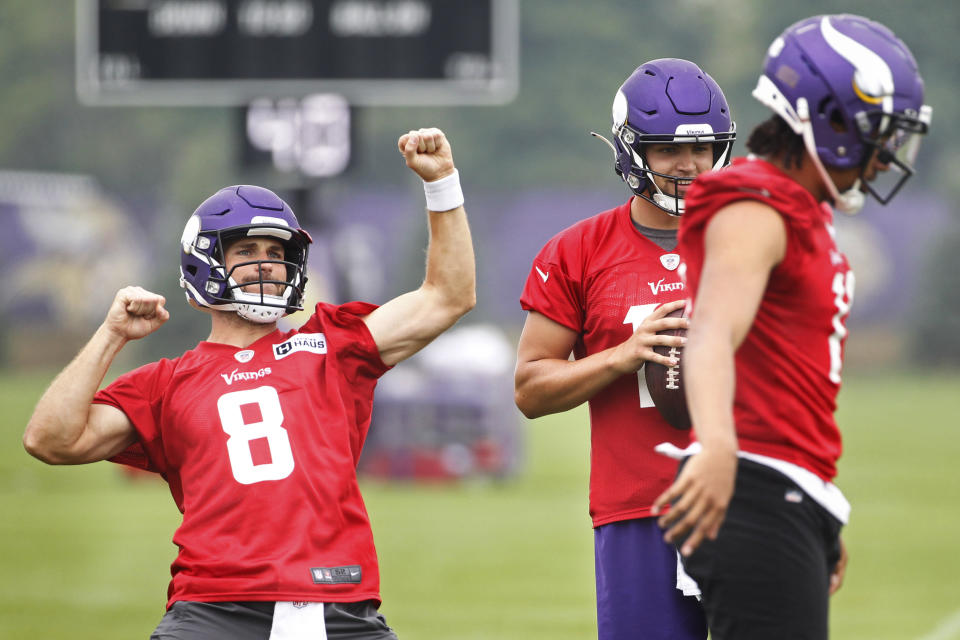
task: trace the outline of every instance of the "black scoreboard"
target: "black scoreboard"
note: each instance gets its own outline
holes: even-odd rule
[[[77,0],[77,92],[83,103],[95,105],[243,105],[261,97],[298,97],[320,93],[337,93],[359,106],[402,105],[502,104],[514,98],[518,87],[519,29],[518,0]]]

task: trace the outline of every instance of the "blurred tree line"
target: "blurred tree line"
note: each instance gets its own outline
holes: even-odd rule
[[[809,0],[803,3],[775,3],[762,0],[680,0],[652,3],[623,0],[521,0],[521,77],[517,100],[503,107],[373,108],[355,109],[353,161],[345,174],[324,184],[329,189],[363,189],[375,180],[380,184],[397,184],[409,179],[395,152],[396,136],[407,129],[430,124],[445,128],[455,145],[457,160],[472,188],[494,190],[609,187],[612,176],[608,149],[588,135],[588,131],[609,132],[611,99],[618,85],[639,64],[654,57],[684,57],[696,61],[723,86],[743,139],[754,125],[768,115],[750,96],[768,43],[786,26],[811,14],[845,11],[881,20],[907,42],[918,59],[927,88],[927,102],[934,106],[933,132],[923,144],[915,183],[951,202],[960,199],[960,183],[951,174],[960,161],[957,129],[949,126],[960,113],[956,88],[960,83],[955,43],[960,23],[960,6],[953,0],[850,0],[841,6],[827,0]],[[74,73],[75,19],[73,3],[54,2],[0,3],[0,77],[5,85],[0,100],[0,168],[89,174],[126,203],[157,212],[157,227],[149,231],[166,235],[173,250],[184,218],[216,185],[260,181],[280,187],[297,179],[240,165],[239,110],[226,108],[177,108],[83,107],[76,102]],[[922,326],[916,333],[919,355],[960,357],[957,324],[960,312],[960,216],[953,211],[952,229],[942,235],[943,245],[931,255]],[[910,201],[894,200],[909,225]]]

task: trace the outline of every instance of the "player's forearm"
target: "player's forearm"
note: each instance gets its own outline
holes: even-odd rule
[[[733,416],[733,405],[735,380],[734,347],[728,335],[707,324],[695,322],[688,335],[688,341],[684,349],[684,373],[687,402],[697,440],[706,448],[729,452],[737,451],[737,441]]]
[[[783,258],[786,248],[786,233],[782,217],[766,204],[740,200],[719,211],[709,223],[705,237],[704,260],[692,321],[683,355],[688,407],[697,438],[705,447],[736,452],[737,442],[733,414],[734,393],[736,376],[734,355],[749,331],[764,294],[770,272]],[[743,229],[752,229],[749,241],[744,238]]]
[[[601,352],[585,358],[572,361],[548,358],[518,364],[515,379],[515,404],[529,419],[569,410],[589,400],[622,374],[607,364],[608,352]]]
[[[450,316],[448,326],[452,324],[476,305],[476,283],[475,260],[471,235],[464,208],[461,206],[451,211],[441,212],[429,212],[430,241],[427,253],[426,273],[423,287],[430,289],[439,308],[443,310]]]
[[[23,439],[24,446],[31,455],[49,462],[58,462],[72,450],[74,444],[79,440],[87,425],[91,402],[114,358],[126,343],[126,339],[115,334],[102,325],[75,358],[54,380],[39,400],[26,428]]]
[[[415,354],[452,325],[475,305],[475,270],[472,244],[463,207],[446,212],[430,212],[431,239],[428,254],[425,280],[417,290],[402,295],[387,302],[364,319],[377,345],[383,362],[391,366]]]

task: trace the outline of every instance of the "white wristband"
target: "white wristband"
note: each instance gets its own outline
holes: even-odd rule
[[[458,208],[464,204],[464,198],[459,179],[459,172],[455,169],[452,174],[438,180],[431,182],[424,181],[424,188],[427,210],[437,212],[444,212]]]

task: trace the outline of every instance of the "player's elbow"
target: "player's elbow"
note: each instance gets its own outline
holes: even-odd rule
[[[517,407],[526,418],[531,419],[538,418],[545,414],[536,410],[536,408],[527,403],[525,399],[523,399],[517,394],[515,394],[515,403]]]
[[[458,317],[462,317],[475,308],[477,303],[476,293],[473,289],[462,297],[457,308],[459,315]]]
[[[516,406],[526,418],[533,419],[541,417],[549,413],[535,397],[526,392],[522,385],[517,385],[515,388],[514,399]]]
[[[467,313],[475,307],[477,302],[475,281],[474,277],[452,277],[448,279],[431,278],[429,274],[419,289],[425,306],[441,309],[452,317],[454,321]]]
[[[46,438],[43,437],[41,428],[31,421],[28,425],[24,433],[22,440],[24,448],[29,455],[47,464],[58,464],[58,458],[54,450],[49,444]]]
[[[468,313],[475,308],[477,302],[475,289],[469,288],[452,292],[446,292],[440,302],[439,306],[446,317],[444,325],[451,326]]]
[[[525,417],[532,419],[540,417],[541,413],[536,410],[535,398],[528,392],[526,370],[522,361],[518,361],[515,372],[514,383],[514,402],[517,407]]]
[[[447,293],[447,305],[459,318],[465,315],[475,308],[477,301],[475,279],[471,279],[470,281],[462,286],[457,287]]]
[[[22,441],[24,448],[29,455],[49,465],[61,465],[73,463],[73,456],[70,448],[57,441],[50,431],[34,418],[28,424],[23,436]]]

